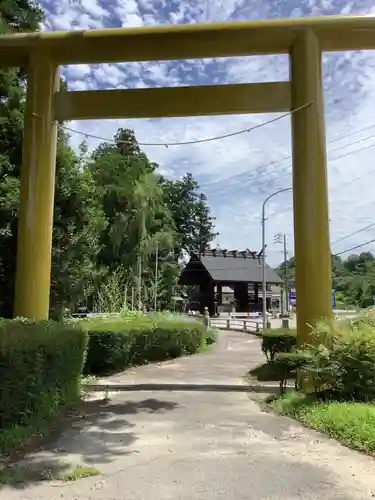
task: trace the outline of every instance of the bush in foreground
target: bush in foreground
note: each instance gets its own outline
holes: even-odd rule
[[[198,352],[204,338],[204,328],[202,323],[198,321],[183,319],[173,316],[164,317],[160,315],[152,316],[139,315],[125,318],[99,319],[89,320],[83,323],[89,334],[89,344],[85,368],[85,373],[96,374],[108,373],[123,370],[128,367],[173,358]],[[214,339],[214,333],[209,334],[210,341]]]
[[[314,391],[320,397],[325,394],[332,399],[348,401],[366,401],[375,399],[375,338],[373,324],[364,320],[359,323],[339,322],[330,325],[322,323],[317,325],[312,334],[312,342],[299,352],[306,356],[306,363],[301,369],[302,375],[306,375],[313,381]]]
[[[310,427],[323,432],[351,448],[373,455],[375,454],[375,405],[369,403],[351,402],[323,402],[314,400],[313,398],[302,393],[291,392],[273,402],[272,405],[278,412],[292,417]]]
[[[295,378],[299,372],[298,381],[306,377],[309,381],[309,392],[313,392],[319,397],[348,401],[366,401],[375,399],[375,347],[374,320],[364,317],[354,321],[341,321],[331,324],[319,323],[311,332],[311,342],[302,349],[295,349],[296,333],[280,330],[267,332],[263,339],[262,349],[266,356],[268,361],[259,372],[264,378],[268,374],[274,380],[279,380],[281,392],[285,390],[286,380]],[[253,370],[252,375],[257,377],[257,370]]]
[[[88,335],[77,326],[45,321],[35,322],[20,319],[12,321],[0,320],[0,429],[0,453],[9,453],[34,433],[42,430],[45,424],[58,415],[62,408],[72,404],[80,397],[80,378],[84,362]]]
[[[254,376],[279,380],[281,393],[285,392],[285,380],[296,377],[298,381],[307,381],[303,387],[304,391],[292,391],[275,398],[271,404],[280,413],[291,416],[306,425],[323,432],[352,448],[371,454],[375,454],[375,337],[374,333],[375,322],[373,317],[365,316],[353,320],[333,322],[329,324],[321,323],[311,330],[311,343],[298,350],[290,346],[289,341],[267,339],[267,357],[269,361],[252,372]]]
[[[279,353],[291,352],[296,344],[296,338],[297,334],[295,329],[278,328],[280,329],[270,329],[263,332],[262,339],[262,343],[261,348],[267,359],[267,361],[271,362],[275,360],[276,355]]]

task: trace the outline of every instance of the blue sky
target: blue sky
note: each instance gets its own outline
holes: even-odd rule
[[[172,178],[179,178],[189,170],[200,182],[217,219],[217,230],[221,233],[216,242],[223,248],[261,250],[260,210],[263,200],[274,191],[291,186],[290,146],[290,118],[283,119],[251,132],[223,140],[189,146],[144,148],[151,160],[159,163],[162,172]],[[340,252],[375,238],[375,225],[346,238],[346,236],[374,223],[375,201],[374,193],[375,171],[375,51],[323,54],[324,78],[332,252]],[[350,1],[340,0],[136,0],[85,0],[75,3],[64,0],[42,0],[46,14],[44,30],[85,29],[152,25],[343,14],[375,14],[375,6],[371,0]],[[288,80],[288,60],[286,56],[269,56],[223,59],[69,66],[62,69],[70,90],[131,88],[275,81]],[[69,125],[81,132],[111,138],[119,126],[133,128],[140,142],[179,142],[225,134],[269,120],[276,115],[247,115],[238,116],[145,120],[112,120],[77,122]],[[289,255],[293,255],[293,219],[291,192],[276,196],[267,206],[267,237],[269,262],[274,265],[282,260],[282,246],[273,243],[274,235],[280,232],[287,233]],[[72,133],[72,142],[75,147],[85,138],[81,135]],[[370,244],[357,251],[375,250],[375,244]],[[90,148],[95,148],[100,141],[89,139]]]

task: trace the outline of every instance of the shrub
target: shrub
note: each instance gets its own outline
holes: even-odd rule
[[[80,377],[83,367],[87,342],[87,336],[80,327],[47,321],[34,322],[18,319],[13,321],[7,320],[0,320],[0,427],[2,431],[0,441],[0,451],[5,453],[18,444],[17,439],[21,441],[43,426],[43,422],[47,422],[59,413],[61,408],[76,401],[80,394]]]
[[[300,379],[309,379],[308,390],[314,392],[316,398],[326,400],[366,401],[375,399],[375,341],[373,321],[362,318],[356,321],[341,321],[331,324],[319,323],[311,334],[312,342],[301,350],[288,352],[289,346],[285,343],[280,346],[286,350],[282,354],[279,343],[277,348],[278,353],[271,357],[272,373],[279,377],[281,391],[285,390],[286,380],[295,377],[297,372],[300,372]],[[276,351],[276,347],[267,347],[272,353]]]
[[[201,322],[192,320],[181,319],[175,316],[161,317],[160,315],[154,316],[137,315],[132,318],[116,318],[108,320],[99,319],[86,321],[84,324],[89,334],[89,345],[85,368],[85,373],[98,374],[122,370],[133,365],[139,365],[154,361],[159,361],[197,352],[199,350],[204,332],[204,328]]]
[[[310,362],[309,357],[303,352],[293,352],[289,353],[280,353],[276,355],[274,360],[258,366],[249,372],[251,376],[256,378],[259,382],[274,381],[279,382],[280,392],[282,395],[285,391],[288,380],[296,378],[296,374],[301,368],[305,368]],[[295,385],[297,388],[297,383]]]
[[[218,331],[219,330],[209,327],[206,333],[206,343],[207,345],[211,345],[215,343],[217,341]]]
[[[354,323],[338,322],[331,325],[319,324],[316,328],[315,335],[317,342],[306,347],[304,351],[312,361],[304,370],[313,376],[316,393],[327,393],[336,399],[363,401],[375,399],[375,339],[373,323],[363,319],[360,323]]]
[[[287,381],[291,379],[295,379],[295,388],[299,387],[298,386],[297,374],[302,370],[307,370],[314,361],[309,354],[303,351],[295,351],[282,353],[277,354],[274,364],[277,366],[277,372],[279,376],[280,393],[284,393],[287,385]]]
[[[262,340],[262,344],[261,348],[266,357],[269,362],[273,362],[277,353],[291,352],[296,344],[296,330],[292,329],[287,329],[282,328],[278,329],[271,329],[267,330],[263,333]]]

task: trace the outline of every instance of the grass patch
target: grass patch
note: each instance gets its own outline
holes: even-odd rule
[[[73,467],[64,466],[58,467],[59,471],[54,467],[50,467],[46,466],[42,468],[38,467],[35,469],[32,467],[14,465],[6,466],[0,470],[0,485],[14,485],[12,486],[23,485],[30,483],[58,480],[59,481],[70,482],[77,481],[81,479],[99,475],[100,471],[94,467],[83,465],[77,465]]]
[[[371,403],[359,402],[320,402],[302,393],[292,392],[282,397],[276,399],[271,404],[279,413],[293,417],[305,425],[317,430],[323,432],[332,438],[351,448],[371,455],[375,455],[375,405]]]
[[[26,478],[24,470],[14,467],[10,468],[6,467],[0,470],[0,485],[18,485],[26,482]]]
[[[76,465],[75,467],[69,470],[57,475],[56,479],[63,481],[68,482],[76,481],[81,479],[90,477],[100,475],[100,471],[94,467],[90,466]]]

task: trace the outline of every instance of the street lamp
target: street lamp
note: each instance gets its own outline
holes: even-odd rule
[[[262,227],[262,253],[263,257],[262,262],[262,311],[263,327],[263,331],[265,331],[267,323],[267,311],[266,304],[267,306],[266,297],[267,292],[266,287],[266,262],[265,239],[265,223],[266,219],[265,214],[265,208],[266,204],[270,199],[278,194],[288,191],[292,190],[292,187],[281,189],[273,193],[266,198],[263,203],[262,208],[262,221],[261,219]]]

